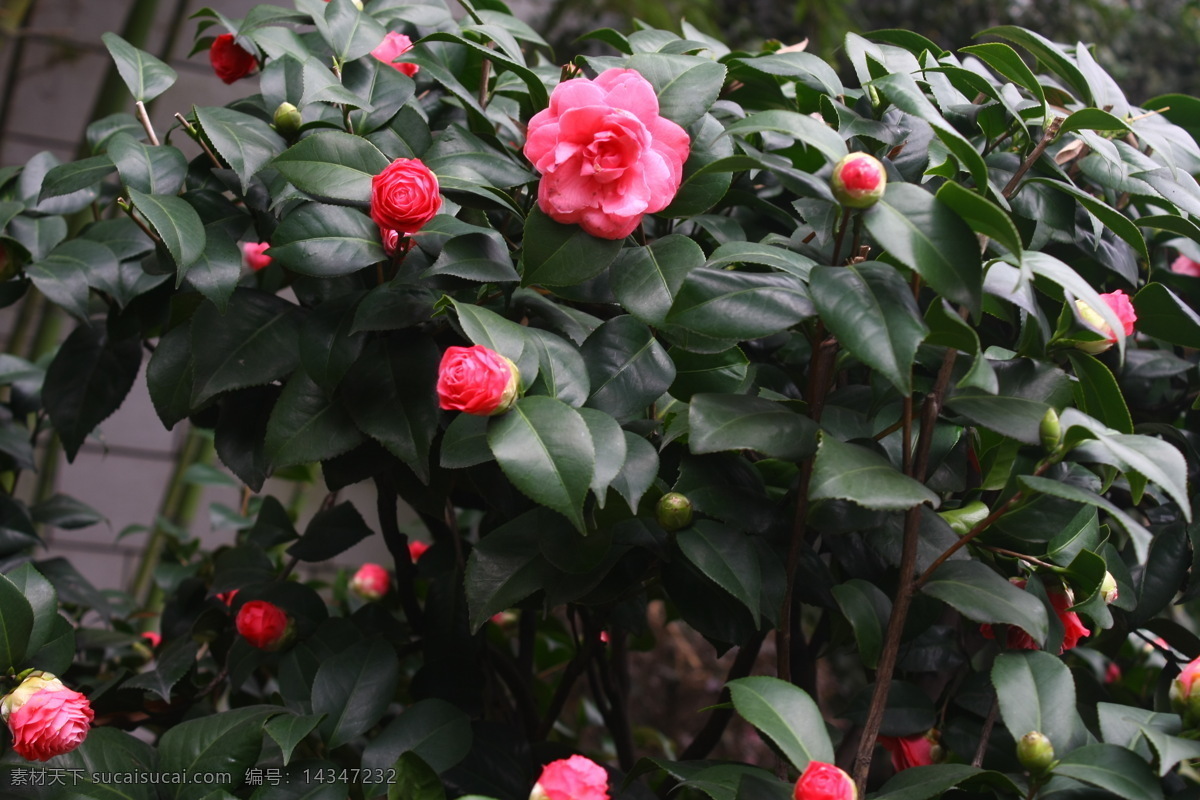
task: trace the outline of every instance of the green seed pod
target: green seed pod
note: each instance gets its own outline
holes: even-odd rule
[[[1036,775],[1046,771],[1054,762],[1056,756],[1051,742],[1045,735],[1037,731],[1031,731],[1023,736],[1017,743],[1017,753],[1020,763],[1031,773]]]
[[[1062,442],[1062,432],[1059,417],[1053,408],[1049,408],[1041,421],[1039,430],[1042,445],[1048,451],[1053,451],[1057,449]]]
[[[659,500],[656,510],[656,518],[661,527],[668,532],[674,532],[685,528],[692,523],[692,502],[683,494],[673,492],[665,495]]]

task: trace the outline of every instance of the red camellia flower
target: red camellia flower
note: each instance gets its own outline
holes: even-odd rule
[[[793,792],[793,800],[857,800],[858,795],[856,785],[849,775],[835,765],[811,760],[805,770],[795,785]]]
[[[1181,254],[1172,262],[1170,267],[1172,272],[1187,276],[1200,278],[1200,262],[1195,261]]]
[[[496,415],[507,411],[516,398],[519,384],[519,372],[515,364],[507,358],[482,345],[476,345],[469,348],[452,346],[447,349],[441,360],[436,388],[440,407],[447,410],[459,410],[470,414],[484,416]]]
[[[256,648],[271,651],[280,649],[290,642],[293,630],[293,624],[289,615],[277,606],[269,602],[260,600],[251,600],[244,604],[237,613],[235,622],[238,633]]]
[[[1090,636],[1090,631],[1084,626],[1077,613],[1068,610],[1073,603],[1072,598],[1061,588],[1048,588],[1047,594],[1064,630],[1064,638],[1059,651],[1059,655],[1077,646],[1080,639]],[[1040,650],[1040,646],[1023,630],[1015,626],[1009,625],[1006,643],[1008,649]],[[991,625],[985,624],[980,627],[984,638],[994,639],[995,635]],[[1024,588],[1027,582],[1023,579],[1011,581],[1020,588]]]
[[[422,541],[416,540],[411,540],[408,545],[411,560],[415,564],[430,547],[430,545]]]
[[[34,670],[13,692],[0,699],[0,714],[7,723],[11,732],[13,750],[24,759],[32,761],[44,761],[73,750],[87,737],[94,714],[85,696],[64,686],[53,674]]]
[[[1103,341],[1082,342],[1076,345],[1077,348],[1094,355],[1108,350],[1116,341],[1116,336],[1112,329],[1100,314],[1083,300],[1076,300],[1076,306],[1083,321],[1107,339]],[[1100,297],[1116,315],[1122,325],[1125,337],[1133,334],[1137,317],[1136,312],[1127,294],[1122,289],[1113,292],[1101,294]]]
[[[683,165],[690,153],[690,140],[683,128],[659,115],[659,105],[653,86],[635,70],[610,68],[593,80],[578,77],[559,84],[552,92],[549,107],[530,119],[524,153],[543,177],[539,184],[538,201],[541,211],[562,224],[578,223],[588,234],[607,239],[621,239],[636,230],[644,214],[658,212],[671,203],[680,185]]]
[[[899,737],[879,736],[879,742],[891,755],[893,768],[897,772],[913,767],[933,764],[933,740],[930,732],[906,737]]]
[[[414,76],[419,70],[419,65],[412,63],[394,62],[395,58],[412,49],[413,43],[407,35],[394,32],[388,32],[383,40],[371,53],[376,59],[410,77]]]
[[[418,159],[398,158],[372,179],[370,215],[382,231],[395,231],[398,237],[406,237],[417,231],[437,214],[442,204],[437,177]]]
[[[350,581],[350,589],[364,599],[370,601],[376,601],[381,599],[388,593],[390,586],[390,575],[386,569],[378,564],[366,563],[358,570]]]
[[[264,254],[266,250],[270,248],[270,243],[262,242],[258,243],[246,242],[241,245],[243,258],[243,264],[252,271],[257,271],[263,269],[272,262],[272,258]]]
[[[608,776],[604,768],[584,756],[574,755],[569,758],[551,762],[545,766],[530,795],[530,800],[608,800]]]
[[[216,37],[210,49],[210,61],[217,76],[226,84],[230,84],[252,73],[257,66],[256,56],[243,48],[235,42],[235,38],[232,34],[226,33]]]

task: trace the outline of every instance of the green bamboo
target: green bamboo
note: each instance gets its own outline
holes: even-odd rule
[[[185,526],[190,523],[198,507],[204,489],[198,485],[185,483],[184,476],[190,466],[197,463],[208,463],[214,450],[211,438],[195,429],[189,429],[187,437],[177,456],[170,480],[160,508],[159,519],[165,519],[174,525]],[[149,534],[130,591],[134,599],[151,608],[161,600],[153,581],[154,572],[158,564],[166,542],[167,532],[157,520]]]
[[[7,340],[6,349],[9,354],[25,357],[32,338],[35,320],[40,318],[41,309],[44,303],[43,295],[32,289],[22,303]]]

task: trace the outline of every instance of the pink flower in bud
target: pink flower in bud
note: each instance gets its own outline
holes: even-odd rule
[[[879,742],[891,755],[893,768],[897,772],[913,767],[929,765],[933,763],[934,732],[930,732],[904,737],[879,736]]]
[[[1104,678],[1104,684],[1111,684],[1120,680],[1122,676],[1122,670],[1116,662],[1110,662],[1107,667]]]
[[[411,560],[415,564],[430,547],[430,545],[422,541],[416,540],[411,540],[408,545]]]
[[[290,617],[284,610],[272,603],[260,600],[250,600],[239,609],[235,622],[238,633],[256,648],[271,651],[282,649],[290,642],[294,632],[294,626]]]
[[[383,249],[388,256],[393,258],[406,254],[411,248],[413,244],[413,240],[409,237],[396,230],[389,230],[380,228],[380,232]]]
[[[598,637],[601,644],[608,644],[611,639],[609,632],[606,630],[601,630]]]
[[[1080,318],[1089,326],[1106,338],[1102,341],[1084,342],[1077,344],[1077,348],[1094,355],[1104,352],[1116,342],[1116,334],[1100,314],[1083,300],[1076,300],[1076,305]],[[1122,324],[1124,336],[1129,336],[1133,334],[1137,317],[1136,312],[1127,294],[1122,289],[1100,295]]]
[[[412,63],[394,62],[394,59],[413,48],[413,43],[407,35],[394,32],[388,32],[383,41],[370,53],[379,61],[392,67],[409,77],[414,76],[419,70],[419,65]]]
[[[243,259],[243,264],[252,271],[258,271],[266,267],[272,262],[272,258],[265,255],[265,251],[270,248],[270,244],[265,242],[247,242],[241,244]]]
[[[227,606],[231,607],[239,590],[235,589],[227,592],[215,594],[216,598]]]
[[[146,631],[141,634],[142,638],[146,639],[149,646],[153,649],[158,647],[162,642],[161,635],[152,631]]]
[[[794,786],[793,795],[794,800],[857,800],[858,796],[856,785],[849,775],[835,765],[811,760],[805,770]]]
[[[887,181],[886,171],[881,162],[868,153],[856,152],[848,155],[835,166],[831,182],[832,191],[839,203],[849,208],[865,208],[874,204],[883,196]]]
[[[557,760],[546,765],[531,792],[528,800],[608,800],[608,776],[604,768],[584,756],[574,755],[567,759]]]
[[[1200,262],[1195,261],[1181,254],[1172,262],[1170,267],[1172,272],[1182,275],[1200,278]]]
[[[12,692],[0,700],[0,714],[7,723],[11,732],[13,750],[24,759],[31,761],[45,761],[73,750],[81,744],[88,734],[94,714],[85,696],[64,686],[56,677],[49,673],[34,671]]]
[[[391,579],[387,570],[378,564],[366,563],[358,570],[350,581],[350,588],[360,597],[369,601],[376,601],[382,599],[389,591]]]

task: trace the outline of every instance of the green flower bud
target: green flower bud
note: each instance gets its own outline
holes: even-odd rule
[[[656,518],[661,527],[668,532],[674,532],[685,528],[691,524],[692,518],[692,503],[685,495],[673,492],[665,495],[659,500],[656,510]]]
[[[1017,743],[1017,753],[1020,763],[1031,773],[1035,775],[1045,772],[1054,762],[1056,756],[1051,742],[1045,735],[1037,731],[1031,731],[1023,736]]]
[[[881,163],[870,154],[858,152],[848,154],[835,166],[831,183],[833,193],[838,202],[849,208],[866,208],[875,204],[884,194],[887,181],[886,171]]]
[[[1110,604],[1114,602],[1118,599],[1119,595],[1117,583],[1111,572],[1106,572],[1100,588],[1101,594],[1106,604]]]
[[[288,102],[284,102],[279,105],[274,114],[273,119],[276,130],[283,136],[291,136],[299,129],[302,123],[301,115],[297,107]]]
[[[1048,451],[1054,451],[1062,444],[1062,432],[1059,417],[1054,408],[1049,408],[1041,421],[1039,430],[1042,446]]]
[[[966,534],[989,515],[990,509],[987,505],[979,501],[973,501],[957,509],[938,512],[938,515],[944,519],[955,533],[961,536]]]

